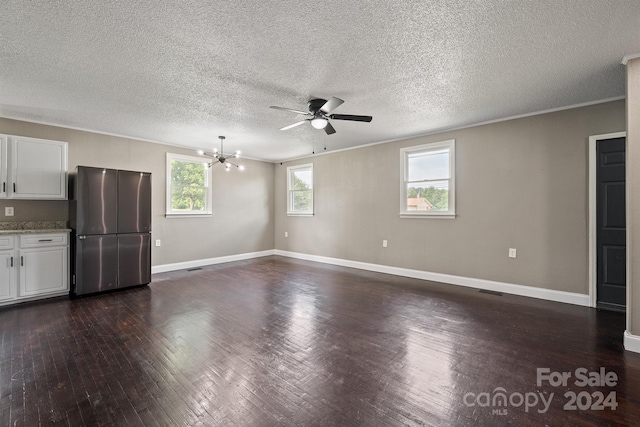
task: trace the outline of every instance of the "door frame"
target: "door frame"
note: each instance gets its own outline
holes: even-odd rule
[[[597,158],[596,147],[596,142],[606,140],[624,137],[626,138],[626,131],[613,133],[589,136],[588,156],[589,168],[588,176],[589,186],[589,234],[589,270],[588,274],[590,306],[595,308],[597,303],[597,216],[596,193],[597,186],[596,177]]]

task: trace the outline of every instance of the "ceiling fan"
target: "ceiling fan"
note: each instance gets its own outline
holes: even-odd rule
[[[345,102],[341,99],[334,97],[328,100],[320,99],[313,99],[308,102],[308,112],[287,108],[275,106],[271,106],[268,108],[287,111],[307,116],[309,117],[280,129],[284,131],[290,129],[308,122],[316,129],[324,129],[326,134],[330,135],[336,133],[336,131],[328,120],[341,120],[367,122],[372,122],[372,116],[336,114],[329,114],[335,109]]]

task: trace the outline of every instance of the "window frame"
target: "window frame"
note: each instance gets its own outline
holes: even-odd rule
[[[286,212],[287,216],[314,216],[314,176],[313,163],[306,163],[308,164],[303,164],[292,166],[287,167],[287,191],[286,195],[287,199],[287,210]],[[294,211],[293,208],[292,190],[292,179],[293,175],[296,171],[309,169],[311,172],[311,209],[307,211]]]
[[[400,218],[431,218],[452,219],[456,218],[455,203],[455,139],[424,144],[416,146],[405,147],[400,149]],[[449,178],[433,180],[431,181],[443,181],[448,180],[449,184],[448,205],[448,211],[411,211],[407,210],[407,188],[409,172],[408,159],[410,154],[442,150],[447,148],[449,152]],[[424,180],[427,182],[432,180]]]
[[[211,187],[212,177],[212,168],[208,166],[207,160],[200,157],[166,152],[166,199],[165,216],[168,218],[185,218],[208,217],[212,217],[212,191]],[[171,180],[171,165],[172,161],[177,161],[204,164],[204,170],[205,207],[204,211],[174,211],[172,208],[172,190],[173,186]]]

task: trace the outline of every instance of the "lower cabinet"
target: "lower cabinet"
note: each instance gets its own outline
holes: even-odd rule
[[[52,248],[42,248],[20,249],[20,286],[19,295],[22,297],[34,296],[59,291],[68,291],[68,247],[54,247]]]
[[[7,236],[5,235],[0,238],[0,306],[28,299],[36,299],[68,293],[69,289],[69,258],[68,233],[44,233],[42,234],[27,234]]]
[[[0,303],[7,301],[15,300],[16,294],[14,256],[14,251],[2,250],[4,251],[0,251]]]

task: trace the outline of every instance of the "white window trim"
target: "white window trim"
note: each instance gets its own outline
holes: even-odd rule
[[[193,218],[212,217],[212,209],[211,202],[212,198],[211,194],[212,190],[211,189],[212,175],[211,168],[207,166],[208,162],[204,159],[200,157],[177,154],[166,152],[166,205],[165,216],[168,218]],[[206,209],[205,211],[190,212],[178,211],[172,211],[171,198],[171,162],[172,160],[184,161],[196,163],[203,163],[205,166],[205,180],[206,192],[205,190],[206,199],[205,203]]]
[[[286,216],[299,216],[308,217],[314,215],[314,180],[315,180],[313,168],[313,163],[309,163],[307,164],[303,164],[292,166],[287,167],[287,211]],[[311,200],[311,211],[292,211],[291,208],[292,207],[291,190],[292,173],[298,170],[303,169],[307,169],[310,168],[312,177]]]
[[[429,218],[452,219],[456,218],[455,207],[455,139],[425,144],[417,146],[405,147],[400,149],[400,218]],[[450,174],[449,183],[449,198],[448,203],[449,209],[447,212],[415,211],[407,211],[406,206],[407,195],[406,192],[406,184],[408,180],[408,154],[415,152],[437,150],[443,148],[449,149],[449,170]]]

